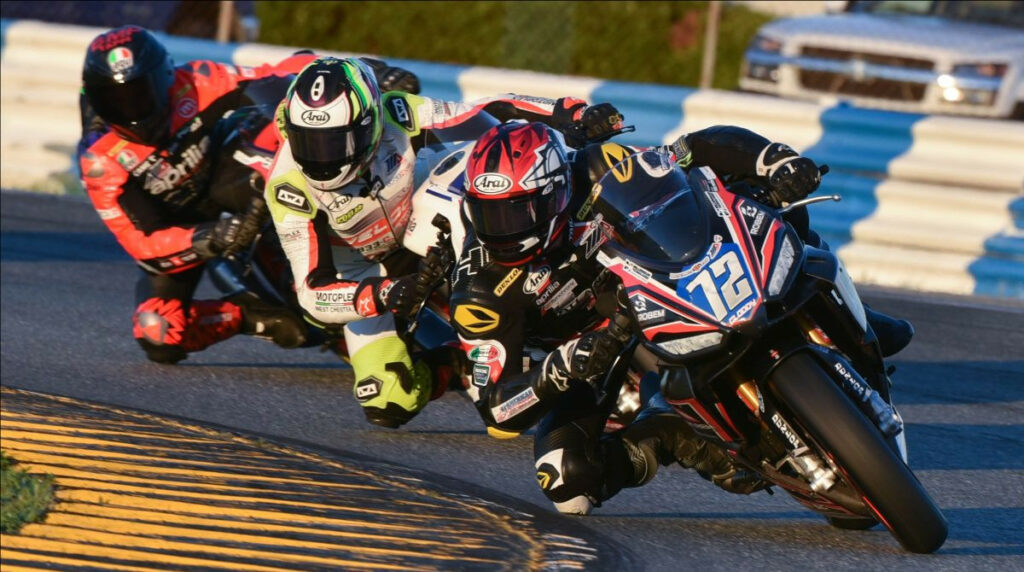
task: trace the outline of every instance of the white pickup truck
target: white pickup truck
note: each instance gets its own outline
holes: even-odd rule
[[[1024,120],[1024,1],[898,1],[829,2],[832,14],[776,20],[763,26],[745,53],[740,80],[741,89],[792,98],[820,101],[845,100],[858,106],[910,112],[966,115]]]

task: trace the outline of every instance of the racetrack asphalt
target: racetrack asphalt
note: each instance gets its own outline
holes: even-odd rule
[[[148,362],[131,336],[132,293],[137,270],[85,199],[3,191],[0,217],[1,385],[160,414],[185,423],[235,432],[369,467],[399,481],[414,479],[444,493],[469,495],[494,512],[525,523],[519,531],[538,531],[554,548],[538,567],[611,571],[696,569],[704,571],[791,570],[939,572],[1024,570],[1024,319],[1024,302],[857,287],[874,309],[908,319],[918,328],[913,344],[894,358],[896,398],[908,428],[911,467],[950,521],[950,537],[936,555],[907,555],[883,527],[860,531],[837,530],[784,494],[729,495],[681,467],[666,467],[645,487],[624,490],[587,517],[558,516],[535,482],[531,434],[505,441],[489,438],[464,392],[448,392],[399,431],[369,425],[352,395],[352,374],[333,355],[310,350],[282,350],[265,341],[239,336],[212,347],[173,367]],[[512,569],[522,559],[509,560],[489,569]],[[48,562],[47,568],[82,569]],[[207,284],[203,296],[218,295]]]

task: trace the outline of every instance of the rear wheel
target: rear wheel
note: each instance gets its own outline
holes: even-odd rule
[[[769,382],[771,389],[790,410],[794,418],[820,446],[824,448],[863,494],[865,500],[876,516],[907,550],[918,553],[931,553],[942,545],[947,535],[947,524],[943,515],[908,467],[885,441],[880,433],[855,406],[811,355],[800,353],[787,359],[777,367]],[[854,518],[831,523],[842,528],[866,528],[867,519]]]

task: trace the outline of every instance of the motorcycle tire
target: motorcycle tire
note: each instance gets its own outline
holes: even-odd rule
[[[794,419],[834,461],[860,491],[880,522],[884,524],[905,549],[916,553],[932,553],[943,544],[948,534],[947,521],[916,477],[893,449],[888,445],[880,432],[857,408],[815,358],[806,353],[797,353],[778,365],[768,381],[770,389],[790,411]]]

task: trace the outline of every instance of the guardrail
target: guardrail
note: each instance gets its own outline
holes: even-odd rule
[[[832,168],[820,192],[841,194],[843,202],[811,206],[812,223],[838,251],[858,282],[920,290],[1024,299],[1024,123],[916,115],[787,101],[759,95],[620,82],[519,71],[389,59],[419,74],[425,95],[443,99],[471,99],[509,92],[552,97],[571,96],[614,103],[638,130],[621,138],[626,143],[645,145],[671,142],[679,134],[716,124],[738,124],[785,143]],[[80,132],[77,103],[80,70],[88,42],[103,30],[38,22],[1,20],[3,84],[0,146],[2,186],[53,192],[79,189],[71,155]],[[162,36],[176,61],[208,59],[248,66],[281,59],[301,48],[253,44],[231,45],[196,39]]]

